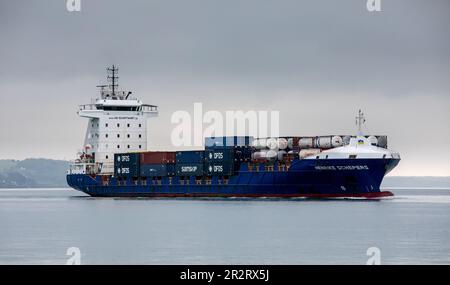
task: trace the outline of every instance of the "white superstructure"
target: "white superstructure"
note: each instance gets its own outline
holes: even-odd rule
[[[400,159],[399,153],[383,148],[379,147],[371,142],[371,137],[367,138],[363,136],[358,136],[350,139],[350,141],[348,145],[343,146],[322,151],[322,152],[308,156],[304,159],[371,159],[375,158],[382,159]]]
[[[364,137],[362,130],[362,126],[366,121],[364,114],[360,109],[356,118],[356,123],[358,127],[358,136],[350,138],[349,143],[343,146],[333,148],[329,149],[309,155],[304,159],[400,159],[399,153],[390,150],[386,148],[379,147],[377,139],[375,136]]]
[[[83,151],[79,153],[80,157],[79,163],[86,163],[95,164],[95,169],[87,172],[99,172],[103,174],[113,173],[114,153],[141,151],[147,150],[147,118],[158,116],[158,111],[157,106],[144,104],[136,98],[131,97],[131,92],[117,91],[117,73],[118,69],[113,65],[112,68],[107,68],[110,85],[101,85],[100,98],[94,99],[92,104],[80,105],[78,115],[89,119],[85,138]],[[79,167],[77,171],[85,172],[85,167]]]

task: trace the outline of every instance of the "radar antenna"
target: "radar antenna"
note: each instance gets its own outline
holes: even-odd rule
[[[98,85],[95,87],[100,88],[100,94],[103,96],[104,95],[105,87],[109,86],[107,85]],[[107,98],[109,95],[106,95]]]
[[[361,110],[361,108],[358,113],[358,116],[354,119],[356,119],[356,124],[358,127],[358,135],[362,135],[363,134],[362,130],[362,126],[366,121],[364,114]]]
[[[118,86],[117,82],[119,77],[117,76],[118,70],[118,68],[114,66],[113,64],[111,68],[107,67],[108,76],[107,78],[110,83],[109,87],[110,87],[112,96],[115,96],[115,92],[118,87]]]

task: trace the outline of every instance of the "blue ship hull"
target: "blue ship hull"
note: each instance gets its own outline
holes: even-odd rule
[[[303,160],[294,160],[288,170],[278,169],[276,165],[269,171],[261,164],[249,170],[247,164],[242,164],[239,170],[226,181],[214,175],[210,181],[193,177],[189,177],[184,180],[177,176],[169,177],[163,177],[159,180],[150,178],[142,179],[129,179],[120,181],[113,177],[107,178],[101,175],[93,176],[82,174],[67,174],[67,182],[72,187],[94,197],[264,197],[285,198],[300,197],[323,198],[355,197],[374,198],[392,196],[391,192],[379,190],[383,177],[398,164],[399,159],[305,159]]]

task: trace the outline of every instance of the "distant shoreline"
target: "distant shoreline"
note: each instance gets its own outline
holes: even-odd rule
[[[68,188],[66,181],[66,172],[69,166],[70,161],[39,158],[31,158],[23,160],[0,159],[0,189],[48,189],[53,188],[55,189]],[[433,189],[445,189],[450,188],[450,176],[386,176],[383,181],[381,188],[386,189],[416,189],[424,189],[428,188]]]
[[[42,187],[36,188],[31,187],[27,188],[0,188],[0,192],[2,191],[6,192],[7,191],[20,191],[33,190],[40,191],[38,190],[47,191],[64,191],[71,190],[76,191],[75,189],[68,187],[47,187],[49,188]]]

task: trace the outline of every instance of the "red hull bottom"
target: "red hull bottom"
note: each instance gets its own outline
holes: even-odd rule
[[[184,194],[176,193],[115,193],[114,197],[150,197],[173,198],[185,197],[188,198],[300,198],[323,199],[339,199],[352,198],[375,199],[395,196],[392,192],[388,191],[382,191],[380,192],[363,193],[345,194],[224,194],[202,193],[182,193]],[[105,197],[111,195],[92,195],[97,197],[101,196]]]

